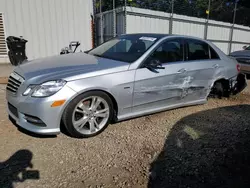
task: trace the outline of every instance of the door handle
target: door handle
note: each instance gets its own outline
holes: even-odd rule
[[[214,64],[213,67],[214,68],[218,68],[220,66],[218,64]]]
[[[181,69],[178,71],[177,72],[178,74],[185,73],[187,71],[184,67],[183,69]]]

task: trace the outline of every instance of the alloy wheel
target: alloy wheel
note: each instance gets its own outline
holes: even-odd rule
[[[109,106],[105,99],[99,96],[92,96],[85,98],[78,103],[73,111],[72,120],[73,125],[76,130],[81,133],[87,135],[93,134],[99,132],[104,127],[107,122],[109,118],[110,112]]]

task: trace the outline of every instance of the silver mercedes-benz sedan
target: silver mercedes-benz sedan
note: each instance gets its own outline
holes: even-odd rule
[[[236,60],[227,56],[212,43],[198,38],[174,35],[156,34],[127,34],[112,39],[89,51],[51,57],[30,61],[15,68],[14,72],[10,75],[7,87],[8,112],[11,121],[29,131],[40,134],[59,134],[62,126],[74,137],[90,137],[101,133],[110,123],[165,110],[185,106],[205,103],[210,93],[222,97],[237,93],[243,90],[246,85],[245,76],[239,72],[240,68]]]

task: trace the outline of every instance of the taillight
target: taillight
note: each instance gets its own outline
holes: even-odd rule
[[[237,71],[240,72],[240,64],[237,64],[236,67]]]

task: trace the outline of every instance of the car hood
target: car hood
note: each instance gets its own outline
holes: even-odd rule
[[[239,51],[236,51],[231,53],[230,55],[236,57],[249,57],[250,59],[250,50],[243,50]]]
[[[103,74],[106,74],[114,72],[123,71],[127,70],[129,66],[129,63],[118,61],[97,57],[83,53],[71,53],[73,54],[68,54],[49,57],[26,62],[23,64],[17,67],[14,71],[19,74],[27,80],[32,80],[32,83],[39,83],[50,80],[61,79],[68,81],[85,78],[85,77],[96,76]]]

